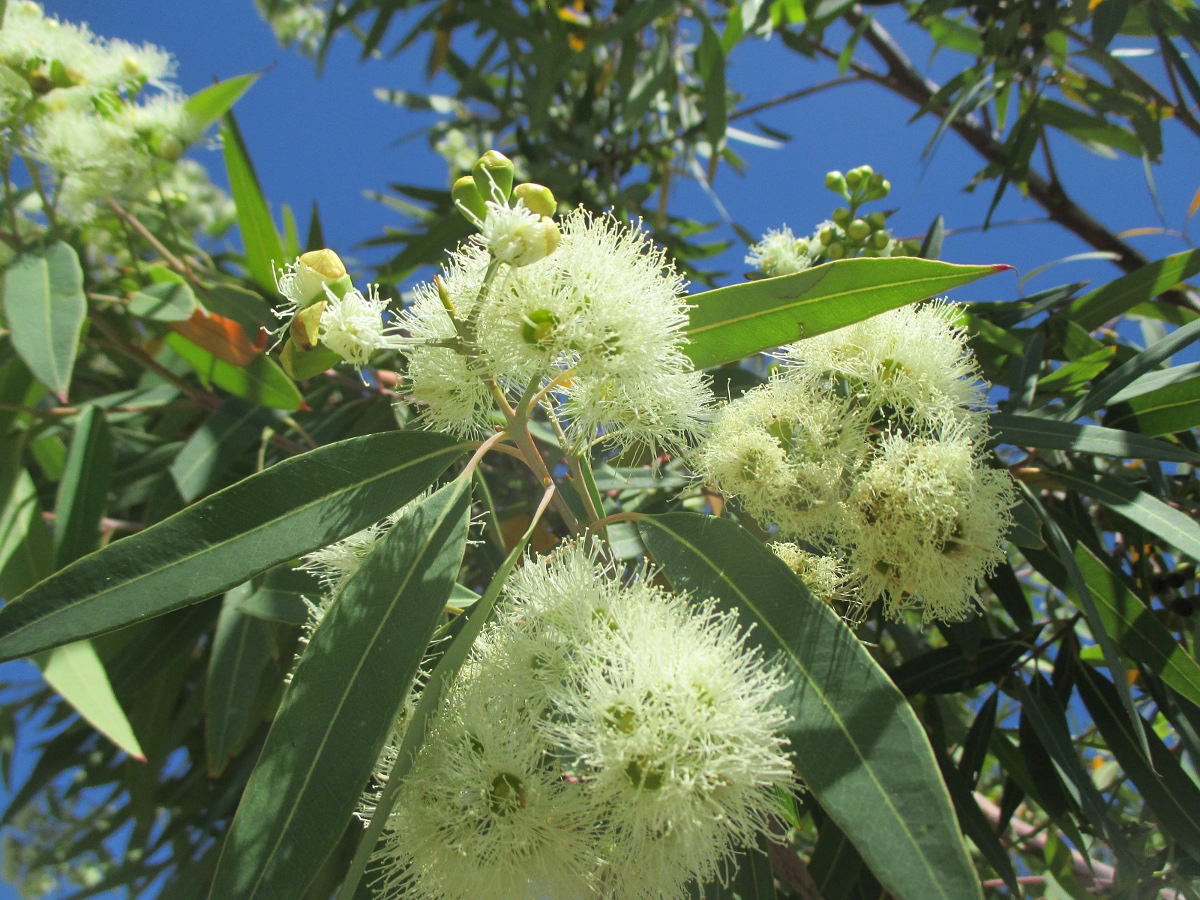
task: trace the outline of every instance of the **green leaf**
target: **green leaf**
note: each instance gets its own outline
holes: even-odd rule
[[[226,592],[214,635],[205,684],[205,731],[209,778],[219,778],[230,759],[240,752],[261,720],[256,703],[264,671],[274,658],[275,644],[268,623],[240,612],[240,605],[253,591],[252,583],[247,582]]]
[[[38,380],[65,402],[78,348],[80,332],[87,310],[82,271],[75,250],[64,242],[55,242],[44,248],[20,254],[7,270],[4,281],[4,307],[10,329],[13,348]]]
[[[1022,716],[1037,734],[1040,749],[1044,751],[1063,779],[1073,785],[1075,798],[1091,826],[1103,830],[1119,860],[1124,864],[1135,864],[1126,842],[1118,826],[1108,812],[1107,802],[1096,787],[1081,761],[1066,718],[1066,712],[1051,686],[1039,672],[1035,672],[1030,686],[1018,677],[1005,682],[1005,690],[1021,703]]]
[[[1121,403],[1110,406],[1104,420],[1106,426],[1130,429],[1150,437],[1172,434],[1187,431],[1200,425],[1200,377],[1177,381],[1155,390],[1140,394]]]
[[[107,504],[107,496],[112,476],[113,447],[103,411],[95,405],[88,405],[79,417],[57,493],[55,529],[56,561],[59,568],[94,550],[99,544],[101,520]]]
[[[1088,666],[1079,666],[1078,691],[1108,748],[1140,794],[1167,837],[1172,839],[1194,859],[1200,860],[1200,791],[1149,724],[1139,717],[1137,723],[1150,750],[1149,759],[1140,751],[1141,741],[1132,732],[1134,725],[1121,712],[1121,705],[1114,686]]]
[[[1090,332],[1123,313],[1136,304],[1150,300],[1200,271],[1200,249],[1173,255],[1149,264],[1075,300],[1068,309],[1068,316]]]
[[[261,288],[270,292],[276,291],[273,264],[283,265],[287,261],[284,256],[281,242],[248,152],[232,111],[227,111],[221,129],[222,143],[231,192],[237,211],[237,217],[244,247],[246,269],[252,280]]]
[[[3,487],[7,488],[4,505],[0,510],[0,572],[4,569],[25,540],[38,506],[36,488],[28,472],[18,465],[20,458],[12,458],[8,465],[12,467],[11,471],[4,473]],[[0,449],[11,453],[12,445],[2,445]]]
[[[414,498],[471,445],[439,434],[420,432],[390,432],[353,438],[284,461],[210,496],[150,528],[124,538],[62,570],[0,609],[0,660],[14,658],[129,625],[220,593],[279,563],[334,542],[386,516]]]
[[[300,897],[346,826],[409,689],[460,567],[465,549],[470,516],[469,478],[457,479],[407,514],[382,538],[329,609],[298,664],[259,761],[249,781],[224,846],[210,894],[214,898],[236,897],[242,899]]]
[[[236,399],[229,399],[213,412],[188,439],[168,468],[182,498],[190,503],[207,490],[218,476],[239,459],[242,453],[256,444],[264,430],[273,420],[262,408]]]
[[[270,305],[256,292],[231,284],[217,284],[201,289],[201,295],[205,306],[209,311],[235,321],[242,326],[248,335],[253,336],[267,323],[277,322],[272,315]]]
[[[832,610],[814,598],[783,562],[734,522],[685,512],[639,518],[642,539],[675,588],[699,598],[716,597],[725,608],[737,609],[756,624],[747,639],[769,656],[779,653],[788,665],[795,689],[785,700],[792,715],[792,749],[799,773],[820,804],[851,839],[881,883],[900,900],[939,897],[954,900],[982,895],[928,740],[911,707],[851,631]]]
[[[45,680],[57,691],[95,728],[132,757],[143,761],[144,756],[127,718],[113,693],[107,674],[91,642],[85,640],[57,647],[39,661]]]
[[[1200,337],[1200,318],[1176,329],[1146,348],[1095,384],[1074,406],[1058,417],[1069,422],[1100,409],[1114,397],[1134,383],[1144,375]]]
[[[725,139],[727,120],[726,70],[725,57],[720,38],[706,16],[702,20],[701,40],[696,52],[696,66],[703,85],[703,106],[705,133],[711,149],[712,159],[716,158]]]
[[[983,641],[969,652],[963,646],[951,645],[931,650],[903,663],[889,673],[898,688],[908,696],[923,693],[961,693],[1003,677],[1021,657],[1028,653],[1042,628],[1035,627],[1012,638],[990,638]]]
[[[1110,345],[1059,367],[1053,371],[1039,378],[1038,389],[1042,394],[1056,394],[1073,395],[1079,392],[1086,384],[1104,371],[1111,363],[1116,353],[1116,347]]]
[[[694,295],[690,299],[687,354],[697,368],[711,367],[849,325],[882,312],[925,299],[1010,267],[1001,265],[985,266],[964,266],[916,258],[905,257],[884,259],[860,258],[831,262],[796,274],[757,280]]]
[[[540,517],[535,515],[521,538],[497,569],[483,595],[466,614],[466,622],[434,667],[415,707],[386,783],[376,804],[374,816],[354,855],[336,900],[354,900],[359,896],[358,889],[370,857],[380,838],[396,796],[423,743],[427,724],[438,708],[444,693],[450,688],[476,640],[489,620],[495,604],[509,576],[524,556],[527,545],[539,527]]]
[[[303,404],[303,397],[290,379],[275,361],[266,355],[259,355],[245,367],[239,367],[219,359],[180,334],[172,333],[166,336],[165,343],[194,369],[205,383],[211,383],[236,396],[253,403],[287,411],[294,411]]]
[[[210,125],[223,116],[233,105],[257,80],[261,73],[248,73],[221,81],[207,87],[186,99],[184,109],[199,134]]]
[[[1151,670],[1181,695],[1200,708],[1200,666],[1176,640],[1151,609],[1139,597],[1124,575],[1118,572],[1084,544],[1076,543],[1074,550],[1074,558],[1097,609],[1101,622],[1121,653]],[[1060,561],[1052,554],[1029,554],[1030,560],[1040,572],[1074,602],[1078,603],[1077,593]]]
[[[1092,11],[1092,39],[1094,47],[1098,50],[1105,49],[1120,30],[1123,24],[1129,8],[1128,0],[1103,0]]]
[[[989,420],[996,433],[995,442],[1020,447],[1036,447],[1135,459],[1154,459],[1168,461],[1193,463],[1200,460],[1200,455],[1186,448],[1120,429],[1056,421],[1040,417],[1005,413],[993,413]]]
[[[1051,474],[1054,479],[1110,508],[1115,512],[1151,532],[1195,560],[1200,560],[1200,527],[1192,518],[1153,496],[1115,477],[1101,475],[1085,476],[1054,470]]]
[[[127,308],[130,313],[140,318],[164,322],[173,322],[184,321],[190,318],[199,304],[192,289],[187,283],[163,282],[150,285],[133,293],[129,301]]]

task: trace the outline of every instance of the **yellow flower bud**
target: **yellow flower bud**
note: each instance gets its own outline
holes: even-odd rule
[[[543,216],[553,216],[557,211],[557,202],[550,189],[542,185],[534,183],[523,183],[517,185],[513,190],[513,195],[531,211]]]
[[[321,318],[328,301],[321,300],[298,313],[293,319],[290,326],[291,340],[299,349],[305,351],[313,349],[318,343]]]

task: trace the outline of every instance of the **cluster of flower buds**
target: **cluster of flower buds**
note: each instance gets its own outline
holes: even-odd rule
[[[844,173],[835,170],[826,174],[825,186],[846,200],[848,205],[834,210],[831,219],[819,224],[809,238],[797,238],[789,227],[768,231],[759,242],[751,246],[745,261],[767,277],[791,274],[825,262],[858,257],[885,257],[915,255],[919,249],[919,242],[894,240],[887,228],[887,213],[882,211],[863,212],[862,208],[866,203],[885,199],[891,191],[890,182],[866,164]]]
[[[379,298],[377,286],[371,285],[365,295],[354,288],[344,264],[335,251],[326,248],[304,253],[275,276],[277,288],[287,302],[275,312],[279,318],[288,320],[286,342],[280,358],[284,367],[294,378],[303,379],[326,370],[342,359],[362,368],[375,351],[390,346],[383,317],[388,302]]]
[[[532,183],[513,184],[515,167],[511,160],[495,150],[488,150],[475,164],[470,175],[461,176],[453,185],[451,195],[456,206],[479,231],[485,246],[495,260],[517,267],[529,265],[549,256],[557,248],[561,235],[552,217],[557,213],[557,201],[548,187]]]

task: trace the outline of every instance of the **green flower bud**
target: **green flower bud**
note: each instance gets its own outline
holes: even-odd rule
[[[852,221],[846,229],[848,236],[855,241],[863,241],[871,234],[872,230],[871,226],[863,219],[859,218]]]
[[[316,347],[318,343],[320,324],[327,301],[322,299],[296,314],[291,323],[290,328],[291,341],[300,351],[307,351]]]
[[[845,227],[851,218],[851,213],[849,209],[843,207],[835,210],[832,215],[832,220],[839,226]]]
[[[881,173],[873,173],[868,179],[867,185],[870,190],[877,191],[881,188],[885,179]]]
[[[804,255],[808,252],[810,244],[809,240],[805,238],[798,238],[795,243],[795,247],[797,255]]]
[[[522,324],[522,338],[526,344],[537,345],[547,340],[553,336],[559,324],[558,318],[549,310],[539,309],[531,312],[526,316]]]
[[[451,195],[456,207],[470,220],[473,215],[480,223],[486,216],[486,205],[473,177],[469,175],[465,175],[456,180],[451,190]]]
[[[882,212],[877,211],[871,213],[866,217],[868,222],[874,230],[878,230],[884,228],[886,224],[886,215]]]
[[[553,216],[557,211],[557,202],[550,189],[542,185],[534,183],[523,183],[517,185],[513,190],[513,195],[531,211],[543,216]]]
[[[499,200],[507,200],[511,193],[514,175],[514,166],[511,160],[496,150],[489,150],[477,161],[472,170],[472,175],[479,193],[486,199]],[[495,189],[499,190],[500,197],[494,195]]]
[[[164,134],[158,142],[156,149],[159,156],[169,162],[175,162],[181,157],[185,149],[183,144],[177,136],[170,134]]]
[[[880,230],[875,232],[871,236],[870,245],[877,250],[882,250],[886,248],[890,242],[890,236],[884,231]]]
[[[876,187],[869,187],[868,192],[871,199],[882,199],[890,193],[890,182],[885,179],[881,179],[880,184]]]
[[[834,170],[827,173],[825,177],[825,186],[830,190],[844,196],[848,193],[846,177],[839,171]]]
[[[840,241],[835,241],[828,245],[826,252],[830,259],[835,260],[841,260],[846,254],[846,246]]]
[[[822,245],[829,246],[836,236],[834,229],[828,226],[824,226],[818,233],[818,237]]]
[[[850,189],[856,189],[862,180],[862,175],[858,169],[852,169],[845,175],[845,180]]]
[[[869,165],[863,165],[858,167],[857,170],[862,180],[870,182],[868,181],[875,175],[873,168]]]

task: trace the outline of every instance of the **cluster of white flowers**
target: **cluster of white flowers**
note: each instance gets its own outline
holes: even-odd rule
[[[399,792],[374,857],[382,897],[463,898],[593,897],[660,898],[686,897],[688,883],[716,878],[736,850],[766,831],[776,791],[793,787],[796,781],[780,733],[787,716],[773,701],[785,687],[782,673],[747,645],[734,617],[653,586],[646,570],[626,583],[577,543],[522,567],[509,583],[499,617],[484,631],[430,726],[425,742]],[[382,758],[394,758],[395,745]]]
[[[453,252],[437,284],[420,285],[400,322],[413,397],[424,405],[430,425],[456,434],[477,436],[491,430],[493,385],[515,400],[533,387],[551,386],[545,405],[562,427],[571,447],[580,453],[599,439],[622,449],[644,444],[657,451],[679,449],[706,420],[712,400],[706,382],[684,355],[686,316],[683,281],[665,257],[641,232],[609,216],[597,217],[577,208],[554,225],[553,240],[545,240],[547,218],[528,211],[521,201],[509,209],[489,200],[480,234]]]
[[[85,25],[59,21],[30,0],[8,4],[0,31],[0,108],[11,139],[44,168],[55,190],[51,199],[56,213],[70,222],[85,223],[95,215],[98,202],[109,197],[143,198],[155,185],[153,173],[176,161],[187,145],[198,136],[185,108],[185,98],[171,82],[175,61],[159,47],[97,37]]]
[[[976,581],[1003,559],[1015,492],[1008,473],[987,466],[987,392],[951,305],[937,302],[892,311],[837,331],[785,347],[782,368],[770,381],[723,408],[696,459],[697,470],[755,519],[774,528],[777,539],[799,543],[777,546],[777,552],[823,596],[852,596],[852,615],[861,615],[879,598],[890,617],[906,609],[920,609],[924,620],[958,620],[971,615],[979,602]],[[814,568],[811,554],[834,559],[839,574]]]
[[[782,228],[769,230],[758,243],[751,245],[745,263],[754,267],[769,277],[773,277],[791,274],[802,271],[812,266],[820,254],[821,245],[818,241],[802,238],[797,238],[788,226],[784,225]]]

